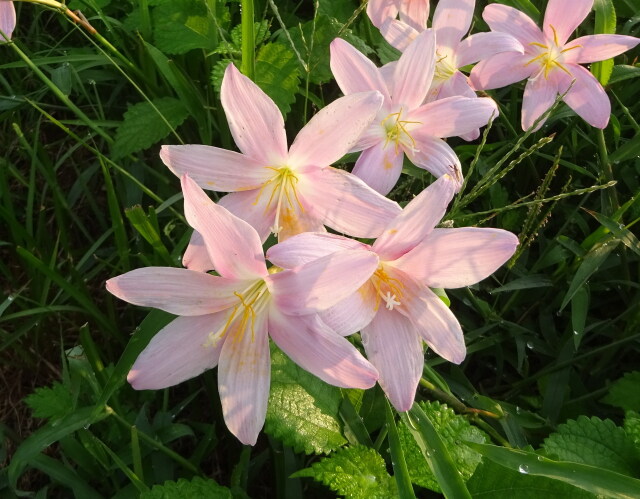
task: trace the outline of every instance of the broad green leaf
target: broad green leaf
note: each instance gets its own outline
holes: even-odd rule
[[[189,499],[193,498],[204,499],[230,499],[233,497],[230,490],[226,487],[219,485],[215,480],[196,477],[190,480],[182,478],[177,481],[167,481],[160,485],[154,485],[150,491],[144,492],[140,495],[140,499]]]
[[[141,206],[137,205],[125,210],[125,214],[127,218],[140,235],[151,245],[156,253],[164,260],[165,264],[172,266],[176,263],[172,259],[160,236],[160,231],[157,223],[157,219],[154,208],[150,207],[148,216]]]
[[[640,412],[640,370],[627,373],[621,378],[612,383],[608,394],[602,400],[603,402],[623,409],[627,411],[633,411]]]
[[[322,0],[318,6],[318,14],[325,15],[336,18],[340,23],[345,23],[352,17],[359,6],[359,2],[352,0]],[[360,15],[364,15],[366,17],[365,11],[363,10]]]
[[[614,151],[612,153],[609,157],[610,161],[615,165],[621,162],[640,156],[640,134],[635,134],[633,138],[628,141]]]
[[[112,151],[113,159],[119,159],[131,153],[146,149],[165,137],[184,121],[188,115],[185,105],[179,99],[164,97],[148,102],[141,102],[130,106],[124,115],[124,120],[117,129],[115,141]]]
[[[538,476],[543,476],[561,481],[595,494],[622,499],[636,499],[640,490],[640,481],[611,471],[584,464],[551,460],[533,452],[471,442],[466,442],[470,447],[479,452],[485,457],[513,471]]]
[[[595,499],[595,495],[559,481],[540,476],[534,476],[524,473],[507,469],[489,460],[483,460],[467,483],[468,488],[474,499],[491,499],[506,498],[521,499],[560,498],[583,499]]]
[[[595,34],[610,34],[615,33],[616,25],[616,15],[614,6],[612,0],[594,0],[595,20]],[[594,63],[591,66],[591,71],[602,85],[606,85],[610,78],[614,64],[613,58],[607,60]]]
[[[624,428],[627,434],[631,439],[640,453],[640,415],[638,412],[630,410],[631,411],[626,411],[624,422]]]
[[[617,426],[610,420],[602,420],[596,417],[589,418],[581,416],[576,420],[571,420],[559,426],[557,431],[544,440],[543,447],[548,455],[556,457],[560,460],[586,464],[606,469],[630,476],[636,475],[640,469],[640,455],[623,428]]]
[[[70,466],[64,464],[60,461],[52,458],[43,454],[39,454],[30,461],[30,465],[35,468],[46,474],[54,480],[68,487],[74,492],[74,496],[78,498],[89,499],[99,499],[104,496],[100,494],[94,489],[88,485],[86,481],[81,478]]]
[[[309,477],[323,483],[336,493],[350,499],[364,499],[375,498],[384,499],[398,497],[397,491],[394,480],[387,472],[384,460],[375,450],[361,445],[341,449],[315,463],[311,467],[300,470],[293,474],[292,478]]]
[[[527,289],[553,286],[553,281],[548,277],[541,274],[536,274],[522,277],[515,279],[504,285],[492,290],[492,294],[509,291],[513,291],[523,289]]]
[[[294,363],[272,344],[271,349],[272,368],[270,393],[265,425],[265,432],[279,439],[284,443],[294,448],[298,452],[303,451],[308,454],[315,453],[327,453],[340,447],[347,443],[343,435],[338,415],[341,398],[340,390],[323,382]]]
[[[608,83],[611,85],[629,79],[640,77],[640,67],[633,66],[629,65],[615,65],[612,70],[612,72]]]
[[[153,10],[153,18],[155,46],[167,54],[182,54],[194,49],[213,50],[217,44],[217,30],[214,20],[208,15],[206,2],[198,0],[176,0],[164,3]]]
[[[65,416],[74,410],[73,397],[68,387],[56,381],[51,387],[45,387],[37,388],[35,392],[26,397],[23,401],[32,409],[34,417],[57,419]]]
[[[291,106],[295,101],[295,96],[299,86],[299,76],[300,68],[294,52],[286,45],[277,42],[267,44],[260,48],[256,55],[255,66],[255,82],[276,104],[284,116],[291,110]]]
[[[615,221],[608,217],[597,212],[585,209],[585,211],[594,217],[628,248],[638,255],[640,255],[640,240],[628,229],[622,224]]]
[[[473,426],[462,416],[458,415],[450,408],[437,402],[420,402],[420,406],[428,416],[450,454],[457,469],[465,480],[472,476],[476,467],[481,462],[481,455],[465,446],[460,444],[461,441],[472,441],[485,444],[489,439],[484,432]],[[401,424],[399,428],[400,438],[412,481],[418,485],[438,492],[442,490],[427,463],[407,424]]]

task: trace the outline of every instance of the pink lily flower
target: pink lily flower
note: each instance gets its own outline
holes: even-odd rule
[[[432,30],[425,30],[408,47],[394,66],[392,78],[384,78],[382,73],[366,56],[342,39],[335,39],[331,45],[331,66],[334,77],[345,95],[368,90],[378,90],[385,98],[377,117],[360,139],[354,150],[363,150],[352,172],[384,196],[392,190],[400,175],[405,154],[416,165],[427,170],[437,177],[446,174],[452,174],[460,186],[462,181],[461,166],[456,154],[442,138],[467,134],[486,124],[497,111],[496,103],[488,98],[474,99],[458,96],[423,104],[434,75],[435,59],[435,37]]]
[[[0,31],[4,34],[3,38],[0,34],[0,42],[11,39],[11,37],[16,25],[16,11],[12,1],[6,0],[0,0]]]
[[[593,0],[549,0],[545,14],[542,30],[525,14],[513,8],[499,4],[488,5],[483,12],[483,18],[494,31],[509,33],[518,39],[525,50],[524,54],[516,53],[502,53],[483,61],[473,68],[470,77],[475,89],[490,89],[502,87],[527,78],[523,98],[521,124],[523,130],[528,130],[541,115],[551,107],[557,95],[566,93],[563,98],[564,102],[589,124],[598,128],[605,128],[609,122],[610,103],[603,88],[594,76],[580,64],[606,60],[622,53],[636,46],[640,39],[631,36],[601,34],[584,36],[568,42],[569,36],[591,11]]]
[[[369,0],[367,7],[367,13],[373,25],[380,29],[387,19],[394,19],[399,15],[400,21],[421,32],[426,26],[430,8],[429,0]]]
[[[367,261],[358,254],[331,255],[296,269],[281,272],[278,268],[267,269],[259,236],[251,226],[212,201],[192,179],[185,175],[182,179],[186,220],[201,235],[208,254],[219,276],[191,270],[166,267],[153,267],[138,269],[106,281],[107,289],[117,297],[137,305],[158,308],[179,316],[157,334],[139,356],[128,375],[128,380],[135,389],[158,389],[175,385],[218,365],[218,384],[224,418],[229,429],[242,443],[253,445],[264,422],[270,385],[269,337],[296,363],[328,383],[342,387],[368,388],[376,384],[377,372],[346,339],[335,333],[314,314],[305,311],[330,307],[362,285],[378,264],[374,254]],[[298,307],[280,308],[272,295],[286,301],[293,288]],[[342,278],[347,272],[352,282]]]
[[[288,148],[283,118],[275,103],[254,83],[230,64],[226,70],[222,85],[221,98],[233,137],[241,153],[204,145],[163,146],[159,157],[178,177],[186,173],[205,189],[232,193],[220,199],[220,204],[255,227],[263,242],[272,231],[282,240],[301,232],[324,230],[324,225],[355,237],[376,237],[400,209],[396,203],[379,195],[358,178],[345,171],[328,166],[348,152],[375,116],[381,105],[382,97],[374,91],[340,98],[324,108],[311,119]]]
[[[379,383],[396,409],[404,412],[412,406],[424,363],[423,341],[440,356],[451,362],[461,363],[466,353],[461,326],[451,311],[430,288],[458,288],[474,284],[490,275],[513,254],[518,244],[517,236],[504,230],[487,228],[436,228],[456,190],[456,182],[448,175],[444,175],[411,201],[371,246],[331,234],[307,233],[270,248],[267,255],[272,262],[285,268],[302,265],[316,258],[358,252],[364,260],[375,254],[379,263],[368,281],[357,292],[320,314],[321,319],[339,334],[347,335],[360,330],[367,357],[379,371]],[[289,303],[280,303],[284,307],[298,307],[295,299]]]

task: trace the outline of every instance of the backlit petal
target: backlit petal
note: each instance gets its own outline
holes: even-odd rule
[[[569,37],[588,15],[592,8],[594,0],[549,0],[546,8],[543,25],[545,34],[550,41],[557,37],[557,45],[561,46],[565,44]]]
[[[390,18],[380,26],[380,31],[382,35],[388,43],[398,50],[402,52],[406,49],[413,40],[418,36],[419,32],[410,26],[396,19],[392,19]]]
[[[456,50],[456,56],[457,66],[462,67],[486,59],[496,54],[504,52],[510,52],[523,53],[524,49],[518,40],[508,33],[494,32],[483,32],[474,34],[461,41]]]
[[[545,39],[540,29],[532,19],[517,9],[501,4],[493,3],[485,7],[482,16],[493,32],[503,32],[513,35],[524,47],[533,42],[545,44]]]
[[[375,289],[371,283],[367,282],[354,293],[343,299],[338,303],[332,307],[318,314],[322,321],[338,334],[346,336],[362,330],[366,326],[370,323],[377,311],[377,295]]]
[[[214,270],[214,266],[210,258],[202,237],[198,232],[194,230],[191,237],[189,244],[186,249],[182,260],[183,266],[191,270],[205,272]]]
[[[392,99],[395,105],[401,106],[407,111],[418,107],[424,100],[432,81],[435,64],[435,36],[433,30],[425,30],[410,44],[401,56],[395,68],[392,95]]]
[[[420,32],[426,28],[428,18],[430,9],[429,0],[412,0],[408,1],[400,1],[399,17],[402,22],[410,26],[414,29]]]
[[[503,87],[522,80],[529,77],[535,70],[535,65],[526,65],[531,57],[515,52],[504,52],[481,61],[473,68],[470,74],[470,80],[473,87],[477,90],[485,90]]]
[[[396,18],[398,10],[395,0],[370,0],[367,5],[367,14],[373,25],[379,28],[387,18]]]
[[[435,9],[432,24],[433,29],[435,30],[438,47],[446,47],[455,50],[459,42],[469,30],[473,16],[475,4],[475,0],[440,0]]]
[[[611,110],[610,102],[603,88],[597,80],[588,70],[581,66],[572,64],[566,64],[575,80],[573,85],[563,99],[575,112],[592,126],[599,128],[605,128],[608,123]]]
[[[356,176],[361,179],[369,186],[380,194],[385,195],[389,193],[396,184],[402,172],[402,167],[404,156],[402,148],[396,148],[394,143],[387,143],[380,141],[379,143],[363,151],[356,162],[352,172]]]
[[[451,175],[457,184],[456,190],[460,188],[463,178],[460,161],[454,151],[444,140],[425,134],[420,134],[418,129],[414,135],[416,140],[417,148],[415,151],[407,151],[409,158],[415,165],[425,169],[438,178],[444,175]]]
[[[266,256],[273,264],[279,267],[289,269],[304,264],[333,253],[349,249],[358,249],[367,250],[368,246],[356,240],[329,233],[305,232],[292,237],[269,248]]]
[[[463,135],[487,124],[492,117],[498,114],[496,103],[490,98],[472,98],[455,96],[437,100],[426,104],[408,114],[407,120],[421,122],[420,126],[415,133],[415,138],[425,135],[442,138]]]
[[[564,61],[577,64],[602,61],[616,56],[634,47],[640,43],[640,38],[628,36],[611,34],[595,34],[581,37],[571,41],[565,46]]]
[[[275,214],[275,203],[269,204],[269,195],[262,194],[258,188],[254,190],[237,192],[228,194],[219,200],[218,205],[223,207],[233,214],[249,223],[257,232],[262,242],[264,242],[270,234],[274,224]]]
[[[528,80],[524,90],[522,107],[521,124],[523,130],[528,130],[540,116],[552,106],[558,93],[558,86],[555,74],[551,73],[548,78],[545,77],[544,72],[540,72],[536,77]],[[536,130],[541,127],[544,121],[537,124]]]

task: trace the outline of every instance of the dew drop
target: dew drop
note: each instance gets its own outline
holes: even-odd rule
[[[529,341],[526,344],[526,346],[528,349],[533,350],[534,347],[533,342]]]
[[[518,471],[523,474],[528,474],[529,472],[528,466],[523,464],[518,467]]]
[[[576,330],[574,330],[573,333],[574,335],[578,336],[580,333]]]

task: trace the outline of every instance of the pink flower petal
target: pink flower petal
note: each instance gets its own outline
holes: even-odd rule
[[[368,359],[377,368],[380,377],[378,381],[392,404],[398,411],[408,411],[413,404],[418,383],[422,373],[424,361],[422,342],[412,323],[406,318],[394,310],[390,311],[382,307],[368,326],[363,329],[361,333],[363,342]]]
[[[281,242],[289,238],[305,232],[323,232],[327,230],[324,227],[321,212],[306,199],[299,194],[300,202],[300,206],[297,202],[292,206],[287,206],[283,208],[279,221],[278,241]]]
[[[232,151],[204,145],[166,145],[161,147],[160,156],[165,165],[178,177],[187,174],[204,189],[225,192],[258,188],[273,176],[273,171],[248,156]]]
[[[610,102],[603,88],[594,76],[582,66],[571,64],[567,64],[568,68],[575,80],[573,85],[563,99],[565,103],[571,107],[575,112],[592,126],[603,129],[607,126],[611,110]]]
[[[157,333],[137,358],[126,378],[135,390],[154,390],[166,388],[192,378],[217,365],[223,342],[218,342],[215,346],[211,344],[209,335],[224,325],[228,312],[190,317],[178,317]]]
[[[472,70],[470,74],[470,80],[473,87],[477,90],[486,90],[503,87],[522,80],[529,77],[536,69],[535,65],[527,65],[531,57],[514,52],[505,52],[493,56],[478,63]]]
[[[244,330],[237,330],[235,334],[225,339],[219,359],[218,376],[218,384],[224,419],[229,430],[245,445],[254,445],[265,420],[270,382],[270,357],[267,324],[268,313],[261,313],[256,316],[252,329],[250,320]]]
[[[237,300],[233,293],[244,286],[241,281],[233,280],[204,273],[183,269],[168,267],[147,267],[134,270],[110,279],[106,283],[107,290],[115,296],[123,300],[136,305],[160,309],[176,315],[194,316],[214,313],[225,309],[233,305]]]
[[[374,26],[380,28],[385,20],[389,18],[395,18],[399,12],[395,0],[370,0],[367,5],[367,14]]]
[[[401,21],[390,18],[380,26],[380,32],[387,42],[399,51],[404,52],[410,44],[418,35],[423,29],[418,31]]]
[[[248,78],[240,73],[232,63],[226,69],[221,88],[221,101],[225,111],[231,132],[238,147],[243,153],[265,165],[283,164],[287,157],[287,142],[282,115],[273,101],[254,83]]]
[[[502,32],[510,34],[516,38],[524,47],[534,42],[545,44],[545,39],[540,29],[532,19],[517,9],[497,3],[493,3],[485,7],[482,16],[493,32]]]
[[[459,71],[456,71],[450,78],[445,81],[438,87],[430,92],[430,100],[432,99],[431,95],[433,95],[433,100],[438,99],[444,99],[448,97],[461,96],[471,98],[479,98],[471,87],[467,77]]]
[[[309,173],[307,177],[312,187],[305,192],[305,199],[312,205],[326,225],[337,231],[356,237],[370,238],[377,237],[391,220],[401,212],[399,204],[386,198],[372,189],[360,178],[343,170],[329,167]]]
[[[420,122],[421,124],[414,133],[416,141],[420,142],[420,138],[426,135],[441,138],[463,135],[487,124],[491,118],[498,114],[496,103],[490,98],[473,98],[454,96],[428,103],[409,113],[406,120]]]
[[[440,177],[444,175],[451,175],[457,184],[456,190],[462,185],[463,178],[460,161],[454,151],[444,140],[433,137],[427,134],[421,134],[418,129],[414,135],[417,145],[417,150],[413,151],[406,151],[409,158],[415,165],[425,169],[435,176]]]
[[[298,134],[290,149],[289,163],[294,169],[311,165],[318,167],[324,167],[330,165],[339,159],[355,145],[359,137],[371,123],[382,105],[383,97],[379,92],[361,92],[339,98],[318,112],[305,126]]]
[[[214,266],[210,258],[202,236],[198,232],[194,230],[191,237],[189,244],[186,249],[182,260],[183,266],[191,270],[203,272],[214,270]]]
[[[536,77],[528,80],[524,90],[522,107],[521,124],[523,130],[528,130],[540,116],[552,106],[558,93],[558,85],[555,72],[550,73],[547,78],[542,70]],[[541,127],[544,121],[539,123],[534,131]]]
[[[383,96],[386,101],[390,101],[388,89],[377,68],[372,61],[346,41],[336,37],[333,41],[330,46],[331,57],[330,64],[332,72],[340,88],[345,95],[362,92],[371,91],[379,91]]]
[[[437,5],[434,14],[431,27],[435,30],[438,47],[446,47],[450,49],[455,50],[458,44],[463,37],[469,30],[473,16],[475,4],[475,0],[440,0]]]
[[[226,209],[215,204],[194,181],[185,175],[181,178],[184,197],[185,216],[189,224],[202,235],[211,260],[217,272],[224,277],[246,279],[261,277],[267,274],[261,241],[255,229],[243,220],[233,215]]]
[[[281,350],[289,356],[296,364],[329,384],[344,388],[352,388],[367,389],[375,385],[378,377],[377,371],[360,353],[349,341],[334,332],[315,315],[304,317],[295,317],[284,315],[272,306],[269,315],[269,330],[271,337]]]
[[[290,315],[308,315],[327,309],[356,291],[372,276],[378,265],[378,258],[376,254],[370,251],[359,249],[338,252],[327,255],[302,266],[271,275],[265,278],[266,282],[278,308],[284,313]]]
[[[402,213],[389,224],[382,235],[375,242],[371,248],[380,256],[381,260],[395,260],[415,247],[429,234],[444,215],[446,208],[457,189],[457,183],[447,174],[438,179],[407,204]]]
[[[349,249],[354,249],[369,250],[368,246],[356,240],[333,234],[328,233],[306,232],[292,237],[269,248],[266,257],[276,266],[287,269],[299,266],[333,253]]]
[[[236,192],[228,194],[219,200],[218,205],[223,207],[236,216],[244,220],[252,226],[258,234],[263,243],[270,234],[274,224],[275,214],[275,207],[273,203],[269,205],[269,194],[265,194],[258,189],[255,190]]]
[[[5,0],[0,0],[0,31],[4,32],[4,37],[0,34],[0,43],[4,42],[6,36],[6,39],[11,39],[14,30],[16,25],[16,13],[15,8],[13,2]]]
[[[435,35],[433,30],[425,30],[410,44],[401,56],[395,67],[394,78],[394,83],[392,91],[392,98],[395,105],[401,106],[407,111],[415,108],[421,105],[425,98],[432,81],[435,64]]]
[[[324,323],[341,336],[346,336],[362,330],[362,329],[368,325],[376,314],[377,295],[375,289],[371,283],[367,282],[360,288],[356,292],[345,298],[332,307],[318,314]]]
[[[508,33],[494,32],[483,32],[474,34],[461,41],[456,50],[457,58],[457,65],[460,67],[466,66],[488,58],[499,53],[508,52],[524,53],[524,49],[518,40]]]
[[[385,195],[389,193],[396,184],[402,172],[402,167],[404,156],[402,149],[396,150],[395,144],[391,143],[385,144],[384,140],[379,143],[363,151],[356,162],[352,172],[356,176],[361,179],[369,186],[380,194]]]
[[[569,63],[587,63],[601,61],[614,57],[634,47],[640,43],[640,38],[622,35],[596,34],[581,37],[571,41],[564,48],[564,60]]]
[[[450,229],[434,229],[419,245],[396,261],[394,265],[410,276],[416,281],[432,288],[457,288],[472,285],[488,277],[512,256],[519,242],[515,234],[499,229],[466,227]]]
[[[399,16],[401,21],[419,32],[423,31],[426,27],[430,9],[429,0],[411,0],[400,2]]]
[[[568,38],[589,13],[592,8],[594,0],[549,0],[546,8],[543,25],[546,37],[550,40],[557,39],[557,45],[560,46],[564,45]]]

